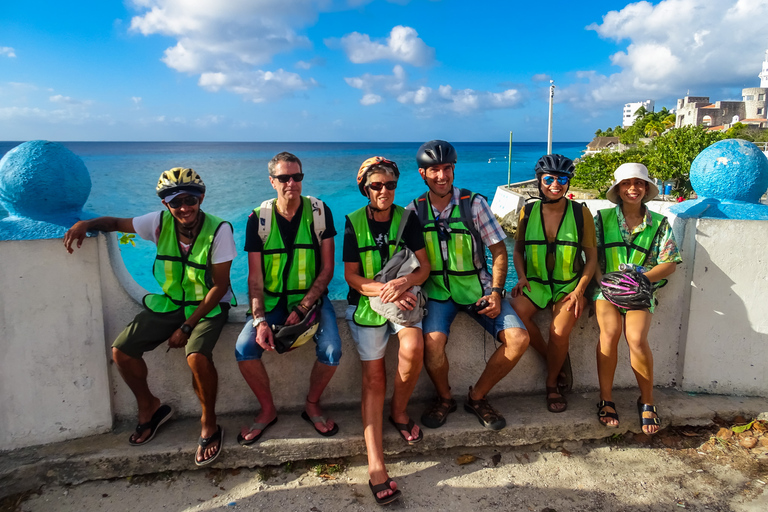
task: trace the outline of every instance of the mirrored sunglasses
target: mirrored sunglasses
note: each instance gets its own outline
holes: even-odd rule
[[[385,186],[387,190],[395,190],[397,186],[397,181],[390,181],[386,182],[371,182],[367,187],[375,191],[381,191]]]
[[[543,183],[548,186],[553,184],[556,179],[559,185],[564,185],[568,184],[570,178],[566,176],[559,176],[555,177],[555,176],[548,175],[543,177],[542,180]]]
[[[294,174],[288,174],[273,176],[273,178],[277,179],[279,182],[284,184],[289,182],[292,179],[297,183],[302,181],[304,177],[304,173],[296,173]]]
[[[191,206],[197,205],[199,202],[199,198],[195,196],[186,196],[184,197],[179,197],[175,198],[167,203],[171,208],[176,209],[180,208],[182,205]]]

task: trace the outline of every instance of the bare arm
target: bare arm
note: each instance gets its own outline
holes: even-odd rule
[[[358,262],[345,262],[345,279],[349,285],[351,287],[362,295],[369,296],[378,296],[381,290],[384,285],[382,283],[366,278],[362,276],[361,264]]]
[[[583,297],[590,282],[595,273],[597,266],[597,248],[583,248],[586,259],[584,269],[575,289],[566,296],[562,301],[569,302],[566,307],[567,311],[573,311],[575,317],[578,318],[582,312],[584,304]]]
[[[675,272],[677,263],[673,262],[669,262],[660,264],[647,271],[644,275],[652,282],[657,282],[667,277]]]
[[[414,253],[419,261],[420,266],[413,272],[405,276],[390,280],[389,282],[385,283],[380,292],[380,296],[383,302],[393,302],[399,299],[401,295],[414,286],[423,284],[429,276],[431,269],[425,249],[423,248]]]
[[[248,264],[249,268],[248,277],[248,287],[251,312],[254,319],[265,316],[264,298],[263,289],[263,277],[261,252],[248,252]],[[265,350],[274,350],[273,332],[266,322],[261,322],[256,329],[257,329],[255,341]]]
[[[508,257],[506,247],[503,240],[488,247],[492,255],[492,287],[504,288],[508,266]],[[478,302],[484,299],[490,304],[478,313],[493,318],[497,317],[500,314],[502,297],[497,293],[493,292],[488,295],[481,297]]]
[[[64,237],[64,242],[65,248],[70,254],[73,253],[72,244],[76,242],[76,247],[80,249],[88,231],[97,231],[110,232],[119,231],[125,233],[136,233],[133,225],[132,218],[99,217],[94,219],[78,221],[67,231]]]
[[[319,273],[316,277],[307,293],[297,306],[306,314],[310,310],[312,306],[324,293],[333,277],[334,271],[334,260],[335,244],[333,238],[329,238],[321,241],[321,258],[322,266]],[[286,325],[292,325],[300,321],[299,315],[292,311],[286,321]]]

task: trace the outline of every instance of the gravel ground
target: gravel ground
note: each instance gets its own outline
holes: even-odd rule
[[[606,441],[565,443],[514,449],[444,452],[390,460],[388,467],[404,495],[391,509],[458,511],[494,509],[514,511],[559,512],[570,511],[669,511],[676,510],[756,512],[768,512],[768,425],[756,421],[744,433],[733,432],[728,421],[710,428],[669,429],[652,438],[630,434]],[[368,487],[364,459],[292,463],[277,467],[233,470],[194,471],[148,475],[110,481],[94,481],[71,487],[47,486],[34,493],[12,497],[0,503],[1,511],[146,511],[276,510],[320,512],[368,510],[377,509]]]

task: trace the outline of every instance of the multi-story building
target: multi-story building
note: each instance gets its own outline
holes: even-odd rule
[[[628,103],[624,105],[622,123],[622,128],[627,128],[633,125],[637,118],[636,114],[635,114],[640,107],[645,107],[646,111],[650,112],[654,112],[654,101],[649,99],[641,102]]]

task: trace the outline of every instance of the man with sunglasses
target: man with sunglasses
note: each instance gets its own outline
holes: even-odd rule
[[[164,404],[150,391],[147,381],[147,369],[143,354],[156,348],[167,340],[169,348],[185,348],[187,362],[193,374],[194,388],[202,407],[202,428],[194,463],[199,466],[210,464],[220,455],[223,441],[223,429],[217,425],[215,410],[218,376],[212,358],[212,351],[228,318],[228,311],[234,302],[229,275],[231,263],[236,254],[231,224],[201,210],[206,188],[201,178],[194,170],[180,167],[163,172],[155,189],[166,209],[134,218],[101,217],[77,222],[65,235],[64,244],[67,251],[73,253],[72,243],[80,247],[88,231],[135,233],[158,246],[153,272],[164,294],[148,294],[143,300],[144,308],[115,340],[112,350],[113,359],[122,377],[135,396],[138,404],[138,424],[128,443],[134,446],[144,445],[153,439],[159,427],[171,418],[173,410],[170,405]]]
[[[453,185],[457,155],[454,147],[444,140],[433,140],[422,145],[416,154],[419,172],[430,190],[410,204],[408,208],[416,211],[422,224],[432,273],[423,288],[429,296],[428,313],[423,322],[425,346],[425,366],[437,392],[435,402],[423,413],[421,420],[425,427],[438,428],[444,424],[448,415],[457,408],[449,383],[449,365],[445,350],[451,325],[459,311],[465,311],[502,344],[492,355],[479,379],[470,387],[464,406],[466,411],[475,415],[484,427],[497,431],[507,426],[504,417],[488,403],[486,395],[517,363],[528,346],[529,338],[523,323],[504,299],[508,259],[504,240],[506,236],[483,197]],[[485,254],[486,245],[492,254],[492,274],[487,271]]]
[[[335,231],[331,211],[323,202],[311,197],[301,195],[304,176],[300,159],[286,151],[272,158],[268,165],[270,185],[277,191],[277,198],[266,201],[250,214],[247,225],[245,246],[249,263],[248,284],[251,314],[237,340],[235,353],[241,373],[259,401],[261,410],[249,427],[243,427],[238,437],[240,445],[250,445],[258,441],[267,429],[277,421],[277,414],[266,370],[261,360],[263,352],[276,349],[271,325],[293,325],[301,322],[317,302],[321,300],[319,328],[314,337],[317,358],[310,374],[310,384],[302,417],[322,436],[332,436],[338,432],[338,425],[324,417],[319,402],[322,394],[337,369],[341,355],[341,341],[332,304],[327,295],[327,287],[333,276]]]

